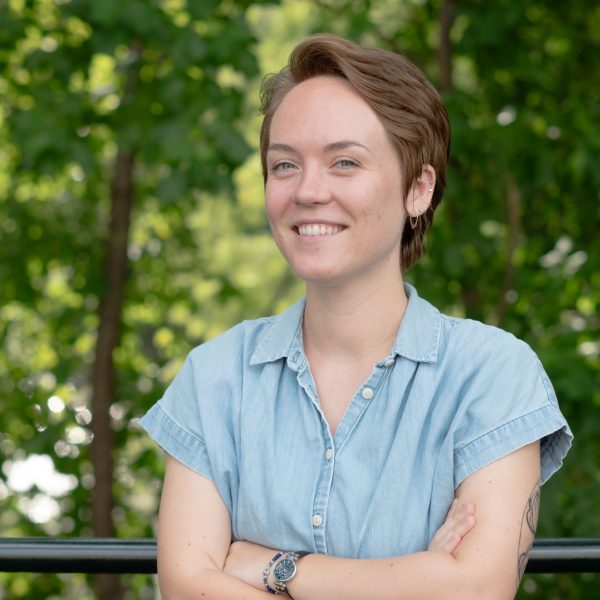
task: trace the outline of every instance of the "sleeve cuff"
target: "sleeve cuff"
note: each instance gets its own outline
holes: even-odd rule
[[[195,437],[183,429],[163,410],[158,402],[139,420],[140,424],[165,452],[189,468],[208,479],[213,480],[210,464],[206,447],[203,441]]]
[[[548,404],[539,409],[503,425],[469,443],[456,451],[454,456],[455,470],[455,488],[476,471],[534,441],[541,439],[541,482],[544,483],[560,466],[571,445],[573,437],[564,419],[553,404]]]

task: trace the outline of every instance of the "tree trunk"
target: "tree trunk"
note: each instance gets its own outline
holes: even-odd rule
[[[92,530],[95,537],[114,537],[116,533],[112,516],[114,505],[113,485],[114,443],[114,434],[111,424],[110,408],[115,396],[115,367],[113,355],[119,343],[122,310],[128,273],[128,243],[131,215],[134,199],[134,176],[135,152],[133,148],[119,147],[115,158],[110,189],[111,209],[106,251],[105,276],[106,288],[100,304],[95,360],[92,371],[92,430],[91,457],[95,480],[92,496]],[[122,104],[127,104],[131,101],[139,73],[142,45],[140,40],[133,40],[130,45],[127,70],[123,88]],[[124,591],[119,578],[114,574],[100,574],[93,576],[98,600],[122,600]]]
[[[439,15],[439,44],[437,58],[439,77],[438,88],[441,93],[446,95],[452,92],[453,87],[452,64],[452,46],[450,34],[455,19],[456,7],[456,0],[443,0]],[[477,317],[481,318],[480,311],[481,298],[479,290],[474,284],[462,287],[461,298],[465,311],[466,316]],[[448,206],[447,217],[452,224],[459,224],[462,219],[459,205]]]
[[[452,49],[450,35],[451,28],[454,21],[455,11],[455,0],[444,0],[440,13],[439,22],[439,27],[440,33],[439,37],[438,60],[439,82],[438,86],[441,93],[446,93],[451,91],[452,87],[452,71],[451,67]]]
[[[133,181],[134,153],[130,151],[119,151],[116,157],[111,188],[111,213],[106,257],[106,293],[100,305],[95,361],[92,374],[92,432],[91,455],[95,478],[95,484],[92,494],[92,527],[95,537],[114,537],[115,531],[112,516],[114,501],[112,484],[114,433],[111,425],[110,408],[115,392],[115,369],[113,353],[119,342],[121,315],[128,267],[127,250],[130,221],[134,192]],[[103,574],[95,576],[98,600],[119,600],[124,595],[118,575]]]
[[[521,224],[520,197],[519,189],[513,178],[509,176],[507,186],[507,193],[506,200],[508,224],[507,251],[507,256],[500,295],[496,310],[496,325],[500,327],[506,314],[508,306],[508,299],[507,295],[514,285],[515,263],[515,255],[519,245],[520,239]]]

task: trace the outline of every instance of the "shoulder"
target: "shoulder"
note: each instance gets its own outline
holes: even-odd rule
[[[448,436],[452,439],[455,486],[478,469],[536,440],[541,440],[541,466],[543,482],[559,467],[571,444],[572,435],[564,418],[560,412],[553,387],[538,357],[529,345],[509,332],[474,320],[444,315],[433,309],[428,309],[427,319],[420,319],[425,332],[427,327],[436,332],[437,350],[422,371],[432,389],[438,420],[448,424]]]
[[[216,363],[221,365],[226,361],[230,363],[236,363],[251,355],[261,342],[270,329],[277,317],[269,316],[251,320],[245,320],[239,323],[215,337],[195,347],[188,356],[188,360],[194,364],[200,363],[206,366]]]
[[[548,408],[557,409],[557,401],[554,389],[537,356],[528,344],[506,331],[473,320],[442,316],[441,334],[437,366],[439,370],[438,380],[446,398],[453,397],[455,423],[464,432],[472,432],[480,426],[485,428],[477,433],[482,433],[488,425],[493,428],[528,414],[534,415],[537,411]]]
[[[474,320],[447,316],[442,314],[441,319],[440,354],[443,362],[474,368],[492,373],[497,369],[505,369],[532,370],[536,375],[541,367],[536,354],[528,344],[511,333],[494,326],[485,324]]]
[[[211,340],[206,342],[192,350],[186,362],[190,367],[205,373],[231,374],[237,378],[246,370],[258,365],[275,361],[287,356],[294,340],[297,336],[304,308],[304,299],[302,299],[278,315],[243,321]]]
[[[453,390],[455,394],[453,425],[455,481],[457,485],[480,468],[537,440],[541,440],[541,470],[543,482],[559,468],[571,444],[572,435],[564,418],[560,412],[553,387],[537,356],[528,344],[506,331],[471,320],[443,317],[443,327],[445,331],[442,358],[446,383],[444,390]]]
[[[242,322],[212,339],[198,346],[191,351],[159,402],[162,410],[182,429],[193,431],[198,438],[204,439],[206,434],[200,431],[202,424],[228,423],[231,419],[230,408],[239,400],[240,390],[246,381],[249,358],[257,342],[264,337],[275,317],[267,317],[259,319]]]

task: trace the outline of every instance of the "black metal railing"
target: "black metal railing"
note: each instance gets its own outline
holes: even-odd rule
[[[77,538],[40,538],[0,538],[0,572],[102,573],[156,573],[156,541],[151,539]],[[575,573],[600,572],[600,539],[556,538],[535,540],[526,571],[530,573]]]

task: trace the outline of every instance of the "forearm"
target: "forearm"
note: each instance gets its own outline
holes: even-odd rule
[[[318,555],[309,555],[300,559],[296,576],[289,582],[289,589],[295,600],[311,600],[315,598],[330,600],[361,600],[374,597],[382,599],[409,600],[472,600],[513,600],[533,540],[539,505],[539,483],[540,473],[539,442],[534,442],[484,467],[465,480],[457,490],[457,498],[469,497],[477,507],[477,525],[453,554],[438,552],[421,552],[387,560],[351,560]]]
[[[405,576],[398,569],[413,569],[411,564],[396,565],[392,568],[389,563],[407,559],[363,560],[337,559],[325,556],[316,555],[300,558],[298,574],[307,572],[309,578],[298,586],[307,589],[298,591],[307,598],[326,597],[320,595],[324,587],[313,582],[325,581],[332,575],[340,579],[340,584],[336,579],[330,580],[333,589],[328,592],[331,597],[351,597],[345,590],[348,583],[353,586],[356,572],[367,571],[361,575],[365,580],[369,595],[373,590],[370,580],[377,579],[378,585],[386,578],[394,578],[387,587],[392,591],[391,597],[396,597],[398,586],[395,580]],[[417,556],[434,553],[448,556],[452,560],[441,563],[442,569],[450,567],[451,571],[456,561],[451,555],[457,555],[458,547],[474,526],[475,520],[473,515],[475,508],[473,504],[468,502],[453,502],[444,522],[434,535],[429,545],[429,553],[421,553]],[[236,541],[230,546],[224,569],[225,572],[259,589],[264,589],[262,571],[279,551],[244,541]],[[275,588],[274,569],[269,569],[268,579],[270,587]],[[427,558],[425,563],[422,567],[428,575],[428,568],[435,568]],[[370,597],[361,593],[360,589],[356,592],[357,597]],[[291,587],[297,579],[295,577],[290,584]],[[460,591],[467,589],[463,584]],[[291,590],[292,596],[297,593]]]
[[[215,569],[206,568],[199,571],[192,576],[188,576],[184,579],[180,578],[162,578],[159,573],[159,581],[161,596],[163,600],[219,600],[230,600],[234,598],[242,600],[265,600],[273,597],[265,591],[261,591],[233,576]]]
[[[435,600],[441,598],[467,600],[474,598],[480,599],[485,597],[485,590],[477,589],[474,578],[467,573],[462,563],[452,555],[436,552],[422,552],[395,558],[374,560],[361,560],[343,559],[320,555],[308,555],[299,561],[297,574],[288,586],[294,600],[312,600],[317,597],[326,600],[362,600],[370,598],[402,600],[406,599]]]

